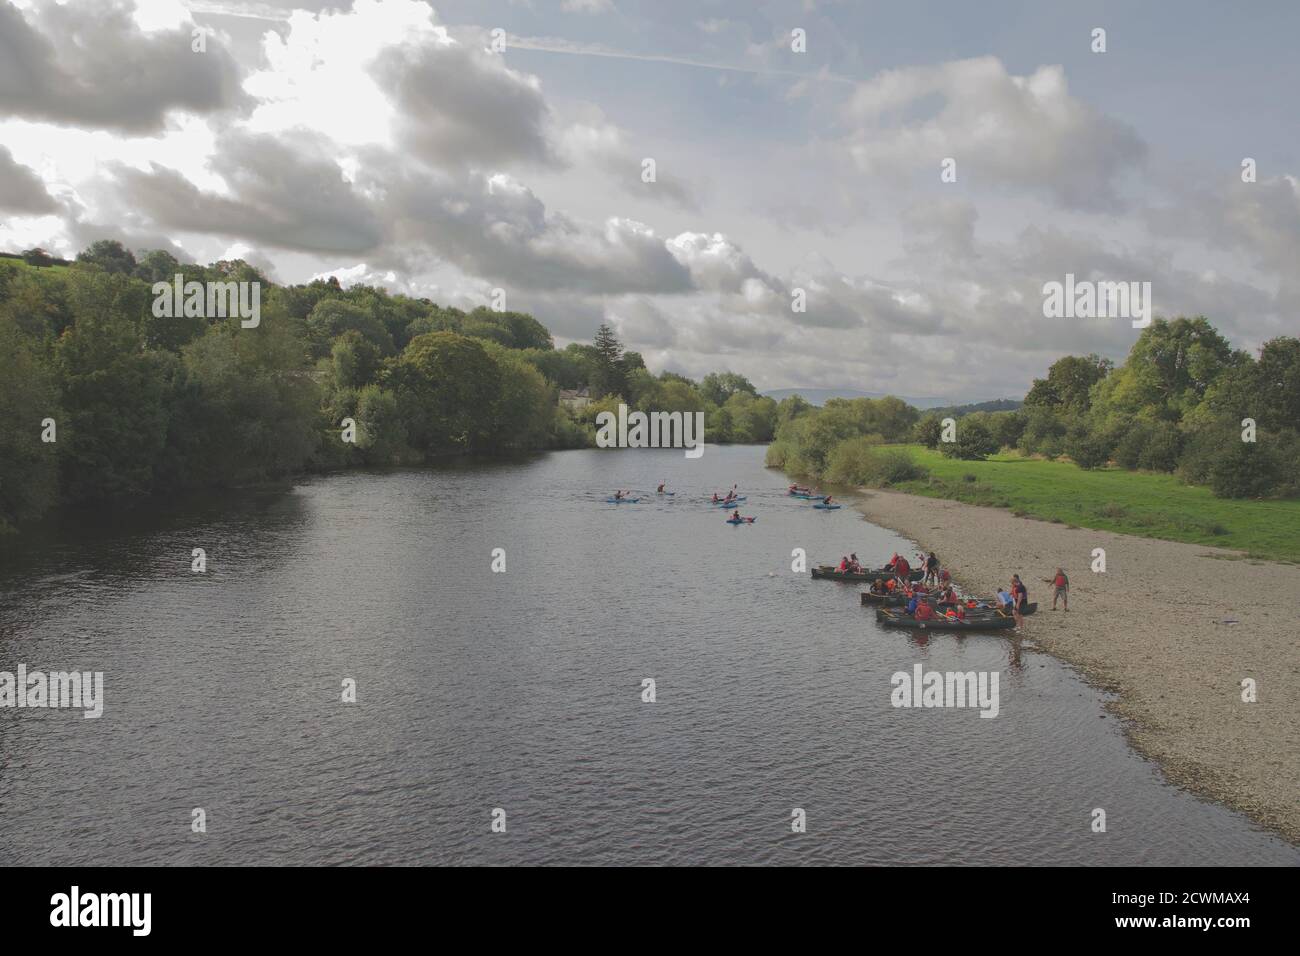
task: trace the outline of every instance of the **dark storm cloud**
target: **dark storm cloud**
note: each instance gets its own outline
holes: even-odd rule
[[[549,110],[537,82],[506,67],[500,57],[463,43],[451,41],[441,44],[409,45],[387,49],[374,63],[371,73],[391,96],[400,116],[398,135],[406,150],[437,167],[482,166],[496,168],[518,162],[554,163],[555,159],[545,131]]]
[[[421,243],[466,272],[521,289],[566,290],[590,293],[678,293],[692,290],[691,273],[668,252],[662,238],[635,220],[611,218],[601,225],[582,224],[548,210],[529,189],[507,176],[451,176],[391,171],[382,176],[386,189],[385,218],[396,223],[396,241]]]
[[[267,135],[227,133],[211,165],[229,186],[230,196],[203,191],[175,170],[155,165],[147,172],[119,165],[114,169],[120,200],[150,216],[157,224],[171,229],[239,238],[283,249],[317,252],[367,252],[382,243],[384,229],[369,204],[344,178],[328,141],[302,133],[278,138]]]
[[[209,42],[205,53],[192,53],[190,28],[144,33],[132,22],[132,5],[122,0],[79,0],[62,5],[47,3],[25,15],[6,0],[0,0],[0,114],[65,125],[116,130],[134,135],[158,132],[170,111],[209,113],[239,105],[243,100],[235,62],[216,42]]]
[[[7,148],[0,144],[0,210],[26,215],[40,215],[57,211],[59,206],[47,191],[42,181],[33,170],[16,162]]]

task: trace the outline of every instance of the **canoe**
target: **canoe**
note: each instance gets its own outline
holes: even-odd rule
[[[867,606],[904,607],[909,600],[905,595],[897,594],[882,595],[867,591],[861,593],[861,605]],[[983,608],[966,608],[967,617],[993,617],[999,615],[999,609],[992,607]],[[1029,602],[1022,613],[1026,616],[1034,614],[1038,606],[1036,602]]]
[[[1003,616],[999,615],[971,618],[963,621],[937,616],[929,620],[920,621],[902,612],[881,608],[876,611],[877,622],[883,626],[919,630],[944,631],[981,631],[1007,629],[1015,627],[1015,620],[1009,615]]]
[[[813,505],[814,508],[826,510],[837,510],[843,506],[836,504],[830,504],[818,503]]]
[[[626,503],[635,503],[639,502],[640,498],[624,498],[620,499],[612,497],[606,499],[607,503],[613,503],[617,504]]]
[[[901,594],[879,594],[869,591],[864,591],[861,595],[861,604],[865,606],[904,606],[909,598]]]
[[[878,577],[888,579],[893,573],[883,569],[865,569],[860,572],[841,572],[835,566],[827,566],[817,566],[811,569],[812,578],[817,578],[846,581],[859,581],[872,582]],[[915,569],[910,572],[909,581],[921,581],[924,576],[923,570]]]
[[[749,517],[733,518],[735,517],[726,519],[726,523],[736,525],[740,524],[753,523],[756,519],[756,517]]]
[[[990,608],[968,609],[967,612],[968,616],[973,615],[995,616],[1005,613],[1008,617],[1013,613],[1009,610],[1003,612],[999,609],[991,607]],[[1026,616],[1034,614],[1038,606],[1037,602],[1028,602],[1022,612],[1022,616]]]

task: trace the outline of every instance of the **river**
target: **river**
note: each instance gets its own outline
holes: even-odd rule
[[[852,551],[873,560],[905,547],[903,538],[865,522],[852,508],[822,513],[784,496],[782,474],[762,467],[763,448],[710,446],[698,461],[668,450],[558,452],[518,461],[312,477],[289,489],[226,493],[203,501],[76,517],[0,541],[0,667],[104,672],[104,716],[87,720],[76,710],[0,708],[0,864],[752,864],[1298,864],[1300,851],[1234,813],[1175,788],[1126,744],[1119,721],[1104,714],[1104,696],[1055,659],[999,635],[911,637],[878,628],[853,587],[791,572],[793,548],[826,563]],[[987,720],[971,709],[895,709],[890,675],[919,663],[927,670],[999,672],[1000,714]],[[701,499],[738,483],[752,526],[732,527]],[[615,486],[650,492],[661,478],[678,494],[619,506],[604,501]],[[206,551],[207,572],[191,572],[192,549]],[[791,832],[793,809],[806,811],[807,833]],[[1093,809],[1106,811],[1106,833],[1092,832]],[[493,548],[505,549],[505,573],[492,572]],[[505,833],[492,832],[493,809],[505,810]],[[356,703],[341,701],[346,679],[356,681]],[[642,701],[645,678],[654,679],[655,702]],[[207,832],[191,828],[200,807]]]

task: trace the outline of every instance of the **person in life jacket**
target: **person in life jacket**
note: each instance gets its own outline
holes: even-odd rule
[[[934,616],[934,612],[928,603],[921,602],[915,609],[914,616],[917,620],[931,620]]]
[[[907,614],[916,614],[920,606],[918,598],[913,594],[905,607]]]
[[[846,572],[849,568],[849,563],[847,557],[842,557],[841,561],[838,566],[838,570],[841,572]]]
[[[1012,609],[1017,629],[1022,628],[1024,624],[1023,615],[1023,610],[1028,601],[1028,595],[1026,587],[1018,574],[1013,574],[1010,591],[1012,599]]]
[[[1063,569],[1058,567],[1053,578],[1043,579],[1045,583],[1050,583],[1054,587],[1052,610],[1056,610],[1057,600],[1062,598],[1064,602],[1064,610],[1068,613],[1069,580]]]
[[[887,582],[885,586],[888,591],[895,591],[897,587],[897,580],[891,577]]]

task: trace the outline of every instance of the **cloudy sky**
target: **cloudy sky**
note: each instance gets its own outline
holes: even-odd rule
[[[891,2],[692,0],[510,0],[424,3],[411,0],[0,0],[0,250],[42,247],[67,255],[102,237],[203,262],[241,255],[288,283],[328,273],[469,308],[505,289],[507,307],[536,313],[564,344],[609,321],[654,370],[743,372],[760,387],[841,387],[968,400],[1018,396],[1060,354],[1095,351],[1122,358],[1138,333],[1126,319],[1044,319],[1042,284],[1065,277],[1151,282],[1156,314],[1205,314],[1243,348],[1300,328],[1299,5],[1293,3]],[[941,181],[944,159],[955,159],[956,182]],[[1242,182],[1243,159],[1255,160],[1256,182]],[[1106,52],[1093,52],[1093,29],[1105,29]],[[654,159],[655,182],[643,182],[644,160]],[[806,312],[791,309],[797,289],[806,295]]]

